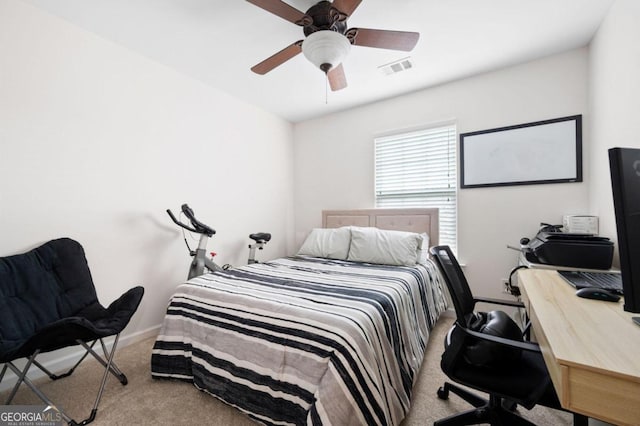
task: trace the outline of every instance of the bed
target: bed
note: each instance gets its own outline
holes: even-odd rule
[[[177,379],[191,382],[198,388],[241,410],[257,422],[268,424],[398,425],[410,409],[412,388],[422,361],[430,330],[446,307],[443,285],[435,266],[427,259],[413,265],[397,266],[307,255],[282,258],[194,278],[179,286],[170,301],[162,327],[153,348],[151,363],[152,377],[159,379]],[[316,231],[321,235],[349,232],[349,256],[357,245],[356,231],[371,231],[374,226],[386,234],[427,233],[430,246],[438,243],[438,209],[373,209],[323,211],[323,228]],[[301,248],[308,244],[314,229]]]

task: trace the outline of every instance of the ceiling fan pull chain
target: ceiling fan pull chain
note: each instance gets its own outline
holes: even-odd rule
[[[328,73],[325,73],[325,103],[327,106],[328,102]]]

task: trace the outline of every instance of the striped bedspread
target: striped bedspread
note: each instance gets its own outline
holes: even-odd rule
[[[153,349],[151,366],[153,377],[188,380],[200,389],[243,411],[256,421],[266,424],[398,425],[409,410],[412,388],[422,361],[430,330],[446,306],[441,283],[433,264],[400,267],[362,264],[314,258],[292,257],[197,277],[178,287],[170,302],[162,328]]]

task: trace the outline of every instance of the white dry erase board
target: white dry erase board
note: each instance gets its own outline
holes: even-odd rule
[[[582,115],[566,117],[461,134],[460,139],[461,173],[461,188],[572,182],[582,182]]]

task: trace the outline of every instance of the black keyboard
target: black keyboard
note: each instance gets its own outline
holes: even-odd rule
[[[623,294],[622,278],[620,273],[606,272],[595,272],[573,271],[558,271],[561,276],[573,286],[578,289],[590,287],[594,287],[604,289],[619,295]]]

